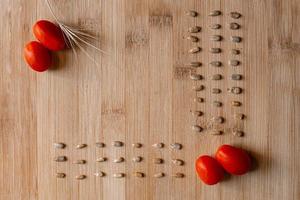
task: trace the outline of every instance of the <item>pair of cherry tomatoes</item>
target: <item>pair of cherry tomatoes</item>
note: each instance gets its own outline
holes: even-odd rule
[[[249,155],[242,149],[228,145],[222,145],[217,151],[214,158],[210,156],[205,155],[199,157],[196,161],[196,170],[198,175],[203,182],[209,185],[213,185],[219,182],[223,179],[225,171],[231,174],[236,175],[242,175],[246,173],[250,170],[251,166],[251,160]]]
[[[52,60],[51,55],[51,51],[57,51],[62,50],[66,47],[63,34],[61,30],[58,26],[51,22],[46,20],[41,20],[36,22],[33,28],[33,32],[35,36],[39,42],[35,41],[32,41],[27,44],[24,49],[24,55],[25,59],[31,68],[36,71],[41,72],[45,71],[51,66]]]

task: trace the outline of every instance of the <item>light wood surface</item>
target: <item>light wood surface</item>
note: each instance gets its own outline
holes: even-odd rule
[[[55,53],[55,69],[39,74],[30,70],[23,61],[23,46],[33,38],[31,27],[37,19],[53,19],[43,0],[1,0],[0,25],[1,30],[0,45],[0,200],[92,200],[96,199],[111,200],[139,200],[143,199],[168,200],[220,199],[245,200],[300,200],[300,122],[300,59],[299,55],[300,35],[300,2],[296,0],[158,0],[80,0],[64,1],[52,0],[55,12],[62,21],[85,28],[100,37],[99,46],[109,54],[104,56],[90,49],[90,54],[96,59],[97,65],[81,52],[77,60],[71,51]],[[207,186],[199,181],[194,171],[194,160],[201,154],[213,155],[219,145],[224,143],[233,144],[247,149],[256,160],[256,168],[245,176],[228,178],[217,186]],[[224,116],[226,123],[216,126],[225,132],[220,136],[209,135],[211,116]],[[194,25],[202,26],[202,31],[196,34],[201,40],[194,44],[183,38],[188,35],[187,29]],[[231,86],[239,86],[244,89],[243,93],[235,96],[224,91]],[[200,60],[203,67],[195,70],[185,66],[187,62]],[[231,20],[241,24],[241,30],[232,31],[226,26]],[[195,82],[189,79],[190,72],[202,74],[205,80]],[[67,163],[57,163],[52,160],[56,155],[65,155],[69,158]],[[243,81],[234,82],[228,77],[233,73],[241,73],[244,77]],[[230,35],[240,35],[244,41],[236,45],[229,41]],[[244,138],[234,137],[231,132],[238,127],[246,133]],[[225,64],[218,69],[209,66],[208,62],[219,59]],[[183,143],[183,149],[179,151],[170,150],[169,145],[174,142]],[[232,58],[240,59],[241,66],[233,68],[226,63]],[[171,165],[171,158],[179,158],[185,161],[184,167]],[[242,19],[232,20],[228,15],[232,10],[242,13]],[[187,53],[192,46],[200,46],[203,50],[194,56]],[[220,34],[225,38],[220,42],[210,42],[209,37],[214,34]],[[193,124],[199,124],[205,128],[204,133],[196,133],[191,130]],[[53,142],[63,142],[68,145],[64,150],[53,149]],[[222,54],[212,55],[208,50],[212,46],[222,48]],[[243,113],[247,116],[243,122],[233,119],[233,113]],[[201,84],[205,85],[205,90],[196,94],[191,87]],[[150,145],[161,141],[167,146],[159,151]],[[229,103],[235,99],[243,102],[240,108],[232,108]],[[216,73],[222,74],[224,79],[214,82],[209,78]],[[184,14],[191,9],[200,13],[195,19]],[[211,10],[222,10],[222,16],[208,17]],[[132,157],[140,155],[145,159],[139,164],[131,162]],[[124,172],[127,177],[119,179],[112,178],[112,173]],[[201,110],[205,114],[197,119],[190,114],[195,110]],[[124,147],[111,147],[111,141],[124,141]],[[95,158],[105,155],[109,160],[104,163],[96,163]],[[209,27],[213,23],[221,23],[222,29],[213,31]],[[220,100],[224,105],[220,108],[212,107],[212,100]],[[170,177],[175,172],[183,172],[186,177],[179,179]],[[241,55],[232,56],[229,51],[235,47],[241,50]],[[126,157],[124,163],[116,164],[111,161],[120,156]],[[131,174],[137,171],[145,172],[145,178],[136,178]],[[95,142],[103,141],[108,145],[102,149],[95,148]],[[158,157],[164,158],[164,164],[156,165],[151,160]],[[210,94],[213,87],[221,88],[223,92],[219,95]],[[87,165],[72,164],[76,159],[87,159]],[[205,98],[204,104],[192,101],[196,95]],[[164,172],[166,176],[160,179],[153,178],[153,173]],[[107,175],[102,178],[92,175],[100,169]],[[54,176],[58,172],[63,172],[67,175],[65,179],[58,179]],[[130,146],[135,142],[143,143],[143,148],[134,149]],[[84,173],[88,178],[78,181],[74,176]],[[81,143],[88,144],[87,148],[76,150],[75,146]]]

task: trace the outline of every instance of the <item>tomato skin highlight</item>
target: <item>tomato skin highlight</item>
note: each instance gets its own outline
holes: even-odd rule
[[[26,45],[24,49],[24,57],[26,61],[33,70],[40,72],[46,71],[51,65],[51,54],[47,48],[46,48],[40,43],[36,41],[32,41],[27,44]]]
[[[38,41],[47,48],[53,51],[57,51],[65,49],[65,42],[62,30],[58,26],[51,22],[46,20],[38,20],[33,27],[33,32]]]
[[[202,155],[204,156],[200,156],[196,161],[195,165],[196,171],[199,177],[204,183],[208,185],[212,185],[216,184],[222,180],[224,176],[224,171],[222,167],[217,161],[217,160],[212,157],[207,155]]]
[[[242,175],[248,172],[251,168],[251,159],[247,152],[240,148],[235,147],[230,145],[224,145],[220,146],[216,153],[216,156],[215,156],[217,160],[228,173],[235,175]]]

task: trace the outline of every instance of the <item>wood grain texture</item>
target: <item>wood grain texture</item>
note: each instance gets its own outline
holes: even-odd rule
[[[53,19],[43,0],[1,0],[0,27],[2,31],[0,41],[0,200],[7,200],[75,200],[100,199],[109,200],[136,199],[175,200],[214,199],[253,200],[257,199],[280,200],[300,200],[300,163],[299,159],[300,145],[300,85],[299,81],[300,3],[296,0],[239,0],[186,0],[109,0],[66,1],[51,0],[58,16],[65,22],[83,27],[101,38],[96,44],[108,53],[108,56],[89,49],[98,64],[96,64],[79,51],[77,60],[71,51],[55,53],[55,68],[45,73],[35,73],[28,69],[22,58],[24,44],[33,39],[31,28],[35,21],[42,18]],[[194,171],[194,160],[201,154],[213,155],[217,147],[224,143],[229,143],[248,149],[256,160],[256,167],[252,172],[240,177],[230,177],[220,184],[210,187],[200,183]],[[221,136],[211,136],[208,131],[213,127],[209,119],[218,115],[224,116],[226,123],[216,126],[225,133]],[[244,16],[236,22],[241,23],[241,29],[236,31],[228,30],[228,23],[233,20],[227,14],[232,11],[238,11]],[[191,43],[185,39],[189,26],[200,25],[203,31],[196,34],[200,39],[198,43]],[[226,93],[226,89],[232,86],[244,87],[243,94],[236,96]],[[243,43],[234,45],[228,40],[232,34],[243,37]],[[204,133],[196,134],[190,129],[193,124],[201,124],[205,129]],[[184,65],[191,61],[201,61],[204,65],[196,70]],[[190,72],[202,74],[205,80],[196,82],[189,79]],[[232,73],[242,73],[245,79],[238,82],[231,81],[229,77]],[[54,163],[53,158],[58,155],[65,155],[69,158],[67,163]],[[234,128],[243,129],[246,137],[236,138],[231,133]],[[234,68],[226,63],[233,58],[240,59],[242,66]],[[221,60],[225,66],[216,69],[207,65],[214,60]],[[175,142],[183,143],[183,149],[179,151],[170,150],[169,145]],[[171,158],[179,158],[185,161],[184,167],[171,165]],[[68,146],[61,151],[53,148],[53,142],[65,142]],[[220,42],[210,42],[209,37],[214,34],[220,34],[225,39]],[[201,46],[203,51],[193,56],[187,50],[195,46]],[[247,119],[239,122],[233,118],[233,113],[244,113]],[[205,91],[196,94],[191,87],[201,84],[205,85]],[[191,9],[196,10],[199,14],[196,18],[186,17],[185,12]],[[220,9],[223,14],[219,17],[208,17],[209,11]],[[220,47],[223,51],[218,55],[213,55],[208,51],[210,47]],[[159,151],[150,145],[161,141],[167,146]],[[233,100],[240,100],[243,105],[239,108],[232,108],[229,103]],[[207,27],[213,23],[221,23],[222,29],[213,31]],[[223,74],[224,80],[213,81],[209,78],[216,73]],[[197,119],[190,114],[195,110],[204,111],[204,116]],[[112,178],[112,173],[124,172],[127,177],[120,179]],[[238,48],[243,52],[235,57],[230,54],[231,48]],[[212,100],[220,100],[224,105],[220,108],[212,107]],[[177,172],[185,173],[185,178],[175,179],[170,176]],[[124,142],[124,147],[112,147],[111,143],[116,140]],[[223,92],[219,95],[210,94],[213,87],[221,88]],[[158,157],[164,158],[164,164],[156,165],[151,161]],[[111,161],[122,155],[125,159],[124,163],[116,164]],[[87,159],[87,165],[72,164],[76,159]],[[134,156],[142,156],[144,160],[140,163],[130,162]],[[59,171],[67,174],[66,179],[58,179],[54,176]],[[101,170],[107,174],[104,178],[94,177],[94,173]],[[166,177],[159,179],[153,178],[153,173],[164,172]],[[144,178],[135,178],[133,173],[139,171],[146,173]],[[94,162],[100,156],[109,157],[106,163]],[[135,142],[143,143],[142,149],[135,149],[130,146]],[[104,149],[95,148],[95,142],[106,142]],[[196,103],[192,100],[197,96],[205,98],[204,103]],[[88,175],[85,180],[77,181],[75,176],[81,174]],[[81,143],[88,144],[87,148],[76,150],[75,146]]]

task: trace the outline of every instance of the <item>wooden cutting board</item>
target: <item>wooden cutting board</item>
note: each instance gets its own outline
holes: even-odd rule
[[[300,162],[299,158],[300,144],[300,56],[300,2],[296,0],[143,0],[79,0],[67,1],[51,0],[55,12],[62,21],[84,28],[101,39],[96,43],[107,55],[88,49],[97,64],[78,50],[78,59],[69,51],[55,53],[55,68],[43,73],[35,73],[27,67],[23,60],[23,46],[33,38],[31,27],[37,19],[53,19],[43,0],[1,0],[0,81],[0,200],[37,200],[92,200],[96,199],[111,200],[134,199],[179,200],[209,199],[256,200],[296,200],[300,199]],[[194,170],[194,160],[201,154],[213,155],[220,144],[232,144],[246,148],[256,160],[254,170],[242,177],[229,177],[217,186],[205,186],[197,177]],[[200,26],[202,30],[194,35],[200,39],[196,44],[185,38],[190,35],[187,30],[194,26]],[[242,88],[243,92],[237,96],[225,91],[234,86]],[[69,161],[61,163],[54,162],[54,156],[66,155]],[[215,126],[211,121],[215,116],[223,116],[224,122]],[[53,142],[62,142],[67,145],[65,149],[53,149]],[[170,160],[178,158],[184,160],[184,166],[174,166]],[[182,150],[173,150],[168,146],[175,142],[183,144]],[[190,79],[190,73],[203,75],[203,80],[195,81]],[[234,11],[241,13],[243,17],[233,20],[228,13]],[[196,69],[186,65],[193,61],[199,61],[203,65]],[[242,81],[232,81],[230,77],[234,73],[243,75]],[[233,21],[241,25],[240,29],[232,31],[228,26]],[[236,35],[242,37],[241,43],[232,43],[229,37]],[[209,62],[220,60],[224,65],[218,68],[210,66]],[[241,65],[234,67],[229,65],[228,60],[238,59]],[[231,133],[236,129],[244,132],[244,137],[236,137]],[[112,141],[122,141],[125,146],[116,148],[111,145]],[[222,35],[222,41],[214,42],[209,39],[213,35]],[[163,142],[166,146],[161,149],[152,148],[153,143]],[[214,17],[208,16],[212,10],[220,10],[223,14]],[[125,157],[125,162],[115,164],[112,160],[121,156]],[[130,160],[135,156],[143,157],[142,163],[134,163]],[[188,50],[198,46],[203,50],[191,55]],[[203,131],[198,133],[190,129],[194,125],[202,126]],[[222,52],[218,54],[209,53],[212,47],[221,48]],[[100,156],[108,157],[107,162],[99,163],[94,162]],[[164,163],[159,165],[153,164],[154,158],[164,158]],[[193,91],[193,86],[204,85],[205,89],[200,92]],[[242,107],[231,107],[232,100],[241,101]],[[199,14],[195,17],[186,16],[188,10],[194,10]],[[95,142],[104,142],[107,147],[99,149],[95,147]],[[152,176],[159,171],[165,173],[165,177],[158,179]],[[133,172],[144,172],[145,178],[138,178],[133,176]],[[94,177],[94,172],[105,171],[106,177]],[[214,128],[223,131],[222,135],[210,135]],[[220,24],[222,29],[212,30],[209,26],[216,23]],[[245,120],[234,119],[234,114],[245,114]],[[135,141],[143,144],[142,148],[136,149],[131,146]],[[211,80],[213,74],[222,74],[222,80]],[[113,178],[113,173],[125,173],[125,178]],[[55,178],[58,172],[66,173],[66,177],[62,179]],[[88,163],[81,165],[72,163],[82,158]],[[192,116],[193,111],[203,111],[202,117]],[[232,55],[231,50],[236,48],[241,51],[241,55]],[[173,173],[184,173],[184,178],[173,178]],[[76,149],[76,144],[88,144],[84,149]],[[213,87],[221,89],[222,93],[212,94]],[[213,101],[222,101],[222,107],[215,107]],[[79,180],[74,178],[82,173],[87,179]],[[204,102],[194,102],[195,97],[202,97]]]

